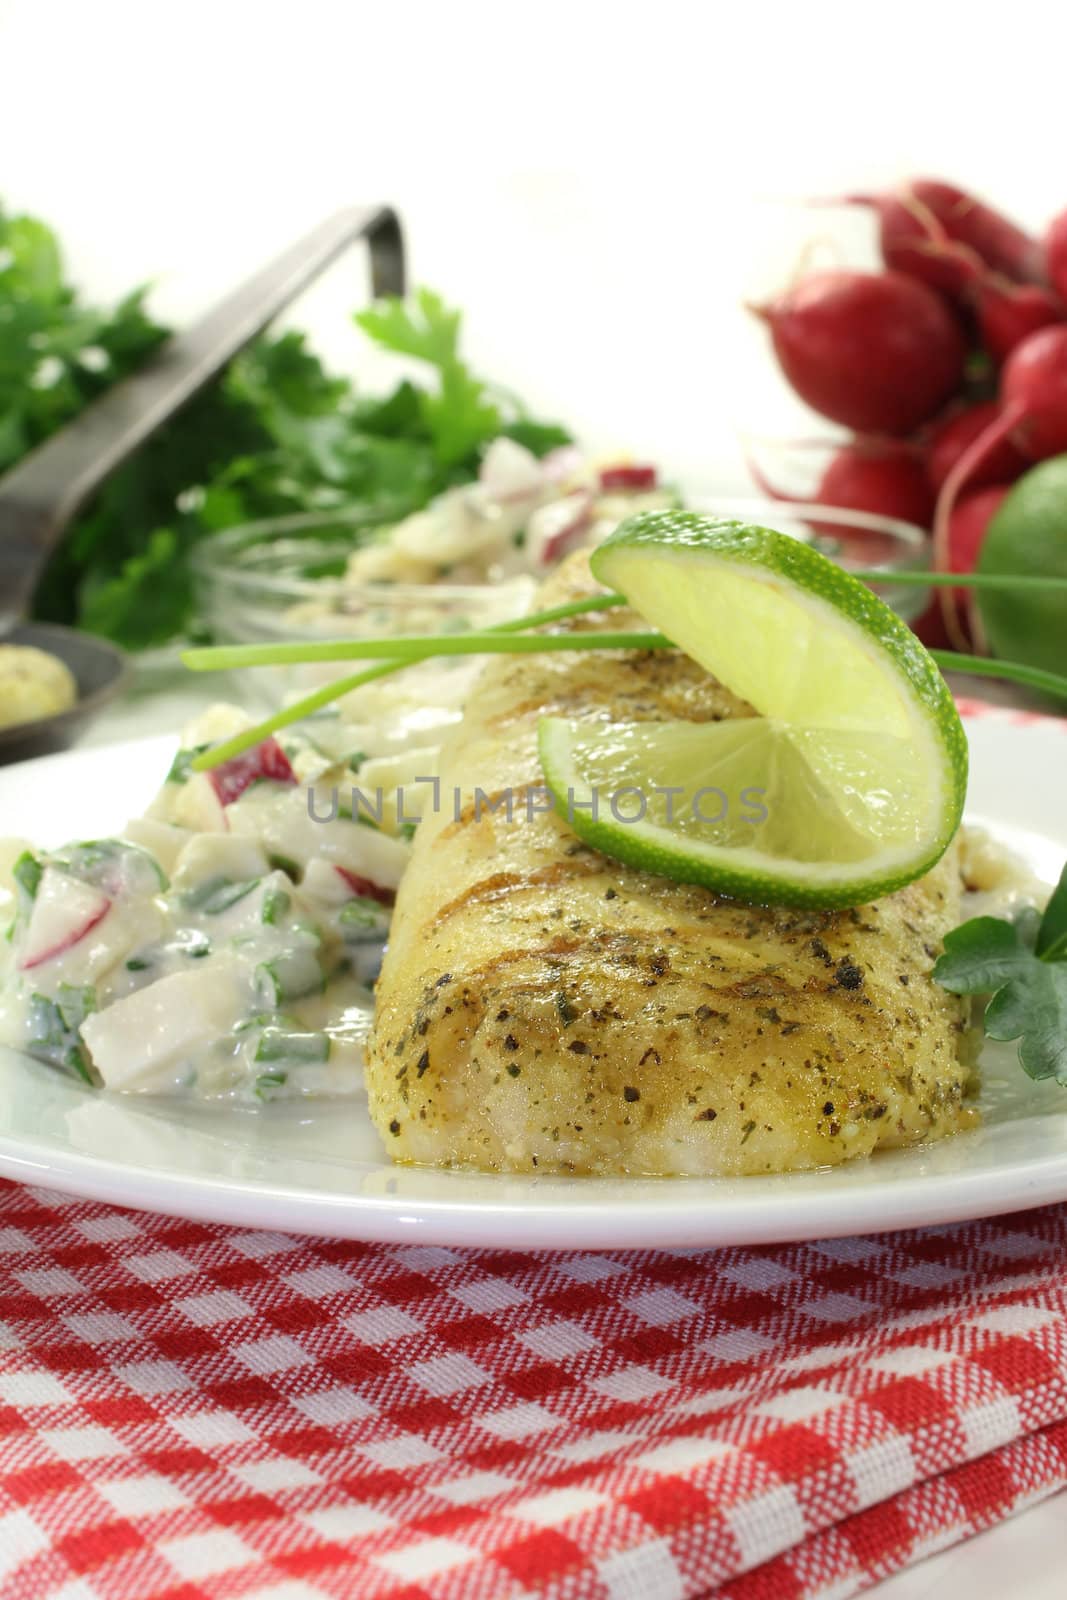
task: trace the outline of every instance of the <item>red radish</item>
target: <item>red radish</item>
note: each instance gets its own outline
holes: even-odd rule
[[[952,240],[933,212],[906,193],[897,195],[850,197],[850,203],[870,205],[878,211],[881,254],[886,265],[954,298],[961,298],[981,264],[969,248]]]
[[[264,780],[293,785],[297,780],[291,765],[281,746],[272,736],[250,750],[238,755],[210,770],[208,777],[222,806],[232,804],[255,782]]]
[[[1014,350],[1003,370],[1000,394],[1005,420],[1014,415],[1013,436],[1029,458],[1038,460],[1067,451],[1067,323],[1043,329],[1031,335]]]
[[[528,518],[526,532],[526,550],[535,565],[548,566],[575,547],[581,536],[591,527],[593,518],[593,498],[587,490],[579,490],[538,508]]]
[[[1046,255],[1046,267],[1048,279],[1056,293],[1067,303],[1067,210],[1055,219],[1048,229],[1045,245]]]
[[[994,401],[982,402],[953,413],[935,427],[929,437],[926,470],[929,481],[935,493],[939,491],[961,455],[999,416],[999,405]],[[976,488],[995,483],[1011,483],[1027,467],[1028,461],[1008,438],[1004,438],[972,474],[969,481],[971,487]]]
[[[978,280],[971,291],[971,298],[976,309],[982,345],[996,361],[1003,362],[1028,335],[1043,328],[1065,320],[1067,311],[1049,290],[1034,284],[1015,284],[1000,275],[988,274]]]
[[[754,463],[749,463],[752,474],[761,489],[776,500],[800,503],[809,500],[823,505],[870,513],[909,522],[923,528],[929,527],[934,507],[934,493],[928,481],[921,457],[911,445],[895,440],[853,442],[834,451],[810,497],[789,495],[774,488]],[[828,524],[825,532],[839,531]]]
[[[26,936],[26,942],[18,963],[20,970],[27,971],[64,954],[82,941],[104,919],[113,904],[110,898],[99,890],[50,866],[45,868],[37,888]]]
[[[784,374],[800,396],[816,410],[858,432],[905,434],[929,420],[962,382],[967,348],[960,328],[945,302],[924,285],[900,273],[871,274],[832,270],[802,278],[771,305],[756,310],[770,323],[775,350]]]
[[[960,456],[944,483],[938,497],[934,533],[935,564],[940,571],[949,570],[950,518],[959,492],[1002,439],[1009,438],[1034,462],[1067,452],[1067,324],[1059,324],[1031,334],[1010,355],[1000,376],[1000,413]],[[953,635],[954,620],[951,602],[944,600],[943,609],[947,630]]]
[[[653,490],[657,485],[657,468],[652,465],[620,464],[607,467],[601,469],[599,475],[600,488],[606,492],[618,490]]]
[[[933,515],[934,499],[921,462],[907,449],[894,450],[888,445],[879,451],[873,447],[851,446],[837,451],[823,474],[818,487],[818,502],[831,506],[872,513],[909,522],[923,528],[928,527]]]
[[[1042,277],[1039,245],[1011,221],[957,187],[939,180],[915,179],[888,194],[851,196],[850,203],[871,205],[879,213],[882,256],[888,266],[953,295],[963,292],[973,277],[975,268],[983,265],[1016,281],[1035,281]]]
[[[335,866],[335,871],[356,896],[370,899],[384,906],[391,907],[395,902],[395,890],[380,886],[367,877],[340,866]]]

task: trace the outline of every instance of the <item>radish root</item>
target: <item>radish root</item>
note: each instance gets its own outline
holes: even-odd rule
[[[950,519],[957,500],[970,475],[992,449],[1013,431],[1026,414],[1024,406],[1017,403],[1007,407],[964,451],[947,476],[938,497],[935,512],[933,536],[934,571],[951,572]],[[945,588],[938,591],[938,600],[947,634],[956,649],[967,651],[970,645],[959,621],[951,589]]]

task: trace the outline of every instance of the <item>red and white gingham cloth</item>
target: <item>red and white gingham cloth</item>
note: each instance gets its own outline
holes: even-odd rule
[[[516,1253],[318,1241],[140,1215],[0,1184],[0,1594],[7,1600],[513,1600],[669,1600],[712,1594],[734,1600],[843,1600],[912,1561],[961,1539],[1067,1485],[1067,1206],[951,1227],[814,1244],[704,1252]]]

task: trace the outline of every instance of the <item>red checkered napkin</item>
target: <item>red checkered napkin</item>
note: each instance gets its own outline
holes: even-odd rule
[[[514,1253],[320,1242],[125,1213],[39,1191],[0,1185],[0,1593],[8,1600],[521,1600],[667,1600],[714,1593],[735,1600],[844,1600],[909,1562],[961,1539],[1067,1485],[1067,1207],[939,1229],[815,1244],[708,1252]]]

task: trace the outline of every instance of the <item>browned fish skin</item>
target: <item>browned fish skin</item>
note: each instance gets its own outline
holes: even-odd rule
[[[475,784],[490,796],[542,783],[536,750],[536,719],[547,712],[594,719],[715,719],[752,713],[684,656],[606,653],[496,659],[486,668],[443,765],[442,794],[458,785],[468,799],[457,822],[448,807],[420,824],[377,993],[377,1017],[366,1070],[371,1112],[392,1157],[401,1161],[502,1171],[713,1175],[765,1173],[833,1164],[887,1146],[945,1137],[972,1121],[963,1006],[928,977],[944,933],[960,919],[955,850],[925,879],[873,905],[842,913],[749,907],[636,871],[583,845],[560,817],[542,812],[527,820],[520,797],[513,822],[472,802]],[[579,556],[544,586],[542,603],[551,605],[595,588]],[[584,629],[610,625],[602,614],[570,624]]]

